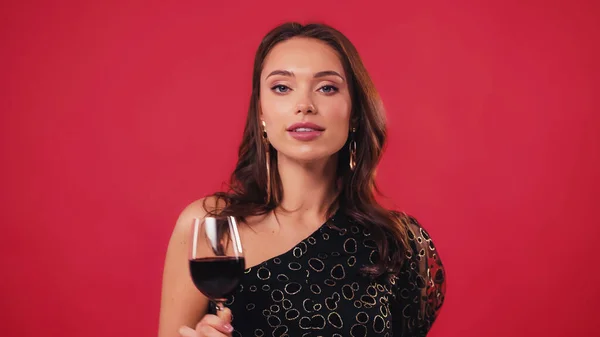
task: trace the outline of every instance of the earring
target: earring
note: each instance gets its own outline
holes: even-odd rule
[[[267,178],[266,197],[266,204],[270,203],[271,199],[271,186],[270,175],[271,177],[270,170],[270,152],[269,143],[266,130],[266,125],[265,121],[262,121],[263,129],[263,135],[262,133],[265,151],[266,171]]]
[[[356,129],[357,128],[352,128],[351,140],[349,144],[349,166],[351,171],[355,171],[354,170],[356,166],[356,155],[357,145],[355,139],[354,141],[354,136]]]

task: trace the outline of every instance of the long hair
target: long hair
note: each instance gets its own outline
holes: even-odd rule
[[[222,207],[212,208],[204,207],[210,215],[234,215],[243,220],[248,216],[265,214],[278,207],[283,194],[277,166],[277,152],[271,145],[265,145],[262,138],[262,127],[259,122],[260,102],[260,76],[266,56],[274,46],[283,41],[296,37],[313,38],[324,42],[336,51],[343,65],[348,81],[352,104],[351,119],[356,128],[353,138],[356,143],[356,166],[354,170],[349,169],[350,152],[349,148],[350,136],[343,148],[338,152],[337,177],[340,188],[337,199],[328,209],[328,216],[333,215],[336,207],[341,208],[352,221],[365,227],[369,230],[378,247],[379,258],[375,265],[367,268],[366,272],[374,276],[398,272],[405,256],[404,252],[409,247],[407,241],[407,226],[408,216],[402,213],[387,210],[376,201],[374,193],[379,193],[375,181],[375,174],[386,140],[386,122],[382,103],[378,93],[354,45],[339,31],[327,25],[314,23],[305,25],[294,22],[289,22],[272,29],[262,40],[255,54],[252,78],[252,91],[242,141],[238,151],[238,160],[230,179],[229,190],[225,192],[217,192],[212,195]],[[267,177],[266,161],[270,157],[270,177]],[[267,201],[267,185],[270,180],[271,187],[270,196]]]

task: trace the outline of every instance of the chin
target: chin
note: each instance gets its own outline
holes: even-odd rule
[[[311,150],[295,151],[291,151],[284,153],[278,154],[285,156],[288,160],[301,163],[315,163],[325,161],[332,158],[336,155],[337,151],[330,151],[332,150],[326,151],[313,149]]]

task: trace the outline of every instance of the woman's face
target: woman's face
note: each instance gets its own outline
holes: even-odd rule
[[[327,158],[338,152],[344,145],[349,135],[351,111],[351,101],[348,85],[341,61],[333,49],[320,40],[304,38],[292,38],[276,45],[266,57],[261,75],[260,93],[261,121],[265,122],[269,142],[278,152],[278,157],[304,162],[308,162]]]

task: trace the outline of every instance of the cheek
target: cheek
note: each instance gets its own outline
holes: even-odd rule
[[[349,129],[351,113],[351,106],[349,102],[345,100],[339,99],[341,100],[332,100],[320,106],[320,111],[322,115],[326,121],[329,127],[336,129],[336,134],[338,130],[343,133],[348,133]]]
[[[279,127],[279,124],[285,123],[284,118],[288,115],[292,108],[290,100],[282,99],[278,97],[268,94],[264,95],[266,96],[261,97],[259,102],[261,109],[262,119],[267,123],[269,130],[272,127]]]

